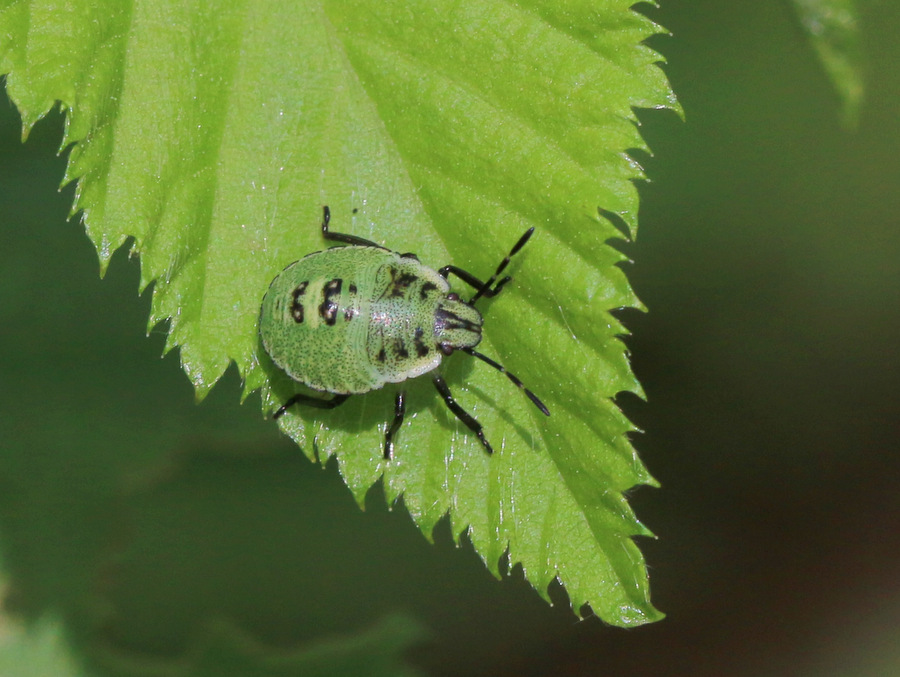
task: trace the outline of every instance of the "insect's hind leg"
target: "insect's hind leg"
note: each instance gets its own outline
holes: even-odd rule
[[[443,378],[436,373],[433,377],[434,385],[444,400],[449,409],[455,414],[457,418],[467,426],[478,438],[484,447],[487,453],[492,454],[493,450],[486,438],[484,434],[482,425],[456,402]]]
[[[399,391],[396,396],[395,403],[395,411],[393,420],[385,435],[384,458],[389,460],[393,455],[393,450],[394,446],[393,441],[394,436],[401,426],[405,416],[405,391]]]
[[[348,234],[333,232],[329,230],[330,216],[330,209],[327,205],[323,207],[322,236],[327,240],[342,242],[348,244],[358,246],[373,247],[381,249],[385,249],[384,247],[368,240],[360,237]]]
[[[301,393],[297,393],[287,400],[275,413],[273,417],[276,420],[286,413],[287,409],[296,404],[301,404],[321,409],[332,409],[344,403],[350,396],[349,394],[339,394],[330,400],[325,400]]]

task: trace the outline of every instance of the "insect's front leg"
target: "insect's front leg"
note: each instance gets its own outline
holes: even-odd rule
[[[479,438],[487,453],[492,454],[493,450],[486,438],[484,434],[482,425],[456,402],[443,378],[439,374],[434,374],[433,379],[436,388],[441,395],[449,409]]]
[[[504,285],[512,279],[511,276],[506,276],[491,288],[485,289],[485,283],[467,271],[452,265],[448,265],[441,268],[438,272],[442,277],[447,278],[450,273],[455,275],[469,285],[483,296],[490,298],[498,294]]]
[[[492,297],[499,293],[505,284],[511,280],[511,276],[505,276],[497,282],[497,279],[506,268],[514,255],[520,251],[530,238],[534,231],[534,226],[525,232],[498,266],[495,272],[486,282],[482,282],[470,273],[453,265],[446,265],[438,271],[445,279],[449,273],[453,273],[472,287],[476,289],[476,294],[467,302],[472,305],[481,297]]]

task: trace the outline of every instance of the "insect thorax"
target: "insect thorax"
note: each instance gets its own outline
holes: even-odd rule
[[[448,346],[453,348],[477,344],[480,339],[481,317],[477,310],[448,297],[449,283],[435,271],[408,257],[401,257],[396,264],[385,265],[378,271],[370,314],[367,348],[372,366],[386,382],[398,382],[427,373],[439,365]],[[466,337],[462,336],[457,328],[460,323],[466,323]],[[458,311],[457,305],[464,305],[466,310]]]

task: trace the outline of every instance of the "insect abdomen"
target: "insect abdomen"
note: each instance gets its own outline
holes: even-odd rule
[[[312,254],[286,268],[273,282],[264,299],[260,319],[260,332],[264,347],[274,362],[293,378],[315,389],[342,394],[367,392],[383,385],[368,364],[366,349],[366,317],[371,284],[377,265],[372,270],[371,260],[396,255],[389,252],[355,247],[345,247]]]

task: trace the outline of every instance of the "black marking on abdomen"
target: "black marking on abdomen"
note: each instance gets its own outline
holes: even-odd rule
[[[426,300],[430,292],[437,290],[437,285],[431,282],[425,281],[420,289],[420,296],[422,300]]]
[[[418,356],[423,357],[427,356],[430,350],[423,340],[424,334],[424,330],[419,326],[415,331],[414,338],[414,345]]]
[[[406,345],[402,338],[398,338],[394,340],[395,347],[395,351],[398,357],[404,359],[409,357],[409,353],[406,347]]]
[[[299,324],[304,321],[304,309],[300,298],[304,295],[309,281],[303,281],[293,290],[292,295],[291,314],[295,322]]]
[[[382,347],[379,351],[376,357],[376,358],[380,363],[384,363],[386,360],[386,352],[384,347]]]
[[[389,297],[404,297],[407,295],[410,285],[419,278],[414,274],[407,272],[400,273],[396,268],[390,268],[391,280],[391,285],[389,292]]]
[[[352,283],[348,285],[348,292],[347,297],[345,300],[344,319],[348,322],[358,315],[358,309],[356,306],[356,301],[357,289],[356,285]]]
[[[342,284],[342,279],[336,278],[327,282],[323,287],[323,301],[319,307],[319,313],[326,325],[331,326],[335,325],[338,308],[338,304],[334,297],[340,295]]]

